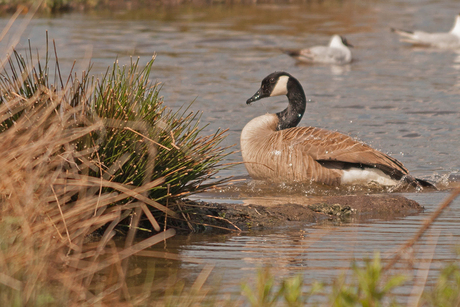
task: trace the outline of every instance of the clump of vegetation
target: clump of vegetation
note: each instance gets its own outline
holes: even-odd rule
[[[453,262],[446,264],[440,273],[434,286],[430,287],[427,291],[425,291],[422,297],[422,306],[460,306],[460,264],[458,260]]]
[[[314,282],[309,288],[305,285],[302,275],[284,278],[277,281],[268,267],[259,269],[254,288],[245,283],[242,284],[242,293],[246,299],[245,300],[251,307],[272,306],[331,306],[335,307],[372,306],[402,306],[396,301],[393,292],[409,280],[408,276],[401,274],[392,275],[386,270],[377,252],[372,259],[368,259],[363,262],[353,262],[351,274],[338,276],[331,283],[321,282]],[[458,260],[446,264],[442,269],[434,285],[425,288],[420,300],[410,306],[460,306],[460,268]]]
[[[385,302],[391,299],[393,290],[405,282],[407,277],[403,275],[384,276],[384,267],[381,262],[379,253],[375,253],[373,259],[368,259],[364,261],[364,266],[360,268],[356,262],[352,264],[352,270],[353,272],[351,281],[347,281],[345,276],[341,276],[333,283],[332,292],[330,298],[332,306],[340,307],[345,306],[385,306]],[[395,306],[397,305],[394,301],[390,305]]]
[[[39,1],[35,0],[2,0],[0,3],[0,13],[7,12],[13,12],[19,9],[25,13],[30,9],[45,12],[55,13],[60,12],[72,10],[78,10],[91,9],[95,8],[100,5],[106,4],[106,1],[96,0],[43,0]]]
[[[101,79],[89,76],[87,71],[78,76],[73,73],[63,79],[57,59],[52,70],[48,49],[44,59],[34,56],[30,47],[25,56],[14,50],[1,71],[0,91],[0,203],[0,301],[11,306],[34,305],[51,305],[88,304],[132,299],[125,280],[129,256],[173,236],[175,232],[166,225],[160,226],[155,216],[158,212],[177,218],[177,213],[166,206],[168,201],[201,191],[226,179],[211,182],[212,177],[219,169],[219,163],[226,154],[226,148],[218,147],[226,132],[219,131],[209,136],[202,137],[199,116],[189,111],[171,112],[165,107],[159,95],[159,86],[148,81],[154,58],[144,68],[136,61],[125,67],[114,64]],[[133,243],[143,215],[151,230],[163,231],[138,243]],[[117,227],[125,220],[128,228],[123,250],[119,250],[111,239],[115,236]],[[93,243],[88,241],[92,233],[104,227]],[[51,82],[53,72],[55,82]],[[110,278],[100,278],[101,274]]]
[[[139,70],[138,62],[131,63],[130,67],[120,68],[116,63],[97,84],[93,95],[86,103],[89,114],[95,113],[99,118],[103,118],[106,129],[103,143],[99,144],[97,155],[101,162],[102,175],[98,170],[96,176],[107,175],[114,181],[137,185],[141,185],[144,181],[162,177],[166,178],[165,184],[150,190],[150,197],[158,201],[179,196],[183,197],[187,195],[205,190],[217,182],[206,183],[219,169],[218,165],[227,154],[226,149],[218,146],[225,136],[225,131],[218,131],[214,134],[205,137],[199,136],[204,127],[199,127],[200,121],[199,114],[190,112],[186,109],[182,112],[172,112],[165,107],[159,96],[158,84],[150,84],[148,77],[153,63],[152,59],[143,69]],[[121,169],[114,173],[107,174],[106,170],[118,159],[126,160]],[[96,155],[91,156],[96,160]]]
[[[1,133],[0,145],[3,151],[0,157],[0,184],[1,188],[0,211],[0,272],[0,300],[8,306],[38,305],[68,305],[69,301],[89,303],[107,299],[111,296],[125,298],[122,289],[126,288],[124,280],[124,266],[121,261],[137,251],[158,243],[174,234],[174,229],[163,232],[135,245],[127,242],[125,251],[118,252],[111,239],[115,235],[114,228],[120,221],[144,206],[139,202],[124,206],[109,206],[114,203],[141,196],[150,186],[160,184],[161,179],[139,188],[114,183],[87,175],[90,169],[96,167],[87,157],[96,148],[76,149],[78,141],[103,128],[103,120],[89,122],[82,112],[83,107],[72,107],[64,104],[57,93],[41,86],[30,99],[19,95],[7,101],[3,100],[0,106],[0,119],[14,123]],[[103,225],[108,225],[98,242],[86,245],[88,236]],[[102,271],[113,272],[111,281],[102,283],[93,277]],[[101,187],[112,186],[112,191],[103,192]]]
[[[378,253],[376,253],[373,258],[365,261],[363,267],[359,267],[357,263],[352,263],[352,272],[351,276],[344,275],[337,277],[331,285],[328,302],[325,306],[343,307],[348,306],[384,306],[384,300],[387,301],[391,298],[392,291],[406,280],[406,276],[400,275],[391,276],[387,281],[383,275],[383,267]],[[303,277],[300,275],[283,279],[276,283],[274,277],[267,267],[259,271],[255,289],[252,289],[247,283],[243,284],[242,289],[243,293],[247,298],[252,307],[273,306],[281,306],[298,307],[313,303],[311,301],[315,294],[320,294],[323,298],[326,294],[320,292],[326,288],[326,284],[315,281],[309,289],[304,284]]]
[[[251,288],[248,283],[242,283],[242,292],[249,302],[252,307],[262,307],[279,306],[282,301],[285,306],[294,307],[306,306],[311,296],[319,292],[323,288],[323,284],[319,282],[314,282],[308,292],[304,292],[304,281],[303,276],[299,275],[283,279],[280,283],[276,283],[274,277],[271,273],[270,268],[267,267],[259,269],[255,285],[255,289]]]
[[[44,89],[51,92],[60,102],[58,113],[64,108],[78,108],[88,122],[100,122],[101,127],[76,140],[73,144],[77,150],[88,150],[88,160],[96,167],[90,167],[87,173],[93,177],[120,183],[138,186],[159,178],[164,178],[165,183],[150,188],[148,196],[157,201],[182,197],[205,190],[212,186],[226,181],[227,179],[211,182],[210,180],[220,169],[219,164],[228,153],[226,148],[218,147],[225,136],[225,131],[220,131],[208,136],[201,136],[200,115],[186,110],[173,112],[165,107],[159,93],[159,85],[150,83],[149,78],[154,58],[140,69],[138,60],[128,66],[120,67],[116,61],[100,80],[89,76],[88,72],[83,72],[79,80],[73,73],[66,80],[61,77],[58,63],[56,63],[57,81],[50,84],[49,54],[47,50],[44,63],[39,60],[35,63],[30,49],[26,58],[14,51],[14,58],[8,58],[8,68],[3,72],[0,84],[0,102],[6,106],[14,99],[21,101],[40,95]],[[10,117],[3,118],[0,122],[0,131],[5,131],[12,127],[20,117],[29,112],[27,106],[20,106],[20,110]],[[47,100],[39,99],[33,106],[48,104]]]

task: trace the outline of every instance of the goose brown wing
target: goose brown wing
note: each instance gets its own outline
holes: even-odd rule
[[[376,150],[365,144],[341,133],[313,127],[296,127],[291,129],[282,130],[284,141],[290,145],[296,147],[300,146],[303,153],[310,156],[325,167],[332,168],[346,169],[350,167],[374,167],[381,170],[385,173],[398,180],[403,176],[407,174],[408,170],[397,160],[381,152]]]

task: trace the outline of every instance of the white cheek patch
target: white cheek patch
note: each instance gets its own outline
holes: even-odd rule
[[[275,86],[270,95],[270,97],[275,96],[282,95],[286,95],[288,91],[287,90],[287,83],[289,79],[289,77],[287,76],[281,76],[278,80]]]

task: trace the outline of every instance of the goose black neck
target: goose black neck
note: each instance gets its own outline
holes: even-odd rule
[[[286,109],[276,114],[279,120],[278,126],[278,130],[286,129],[297,126],[300,121],[301,120],[306,108],[306,99],[305,94],[301,85],[294,77],[290,77],[287,84],[287,88],[288,92],[287,95],[289,103]]]

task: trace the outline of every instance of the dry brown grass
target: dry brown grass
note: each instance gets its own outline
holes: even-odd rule
[[[146,249],[173,236],[176,232],[164,223],[161,228],[155,215],[162,213],[170,219],[180,216],[168,207],[168,200],[199,192],[227,180],[221,179],[214,183],[209,180],[218,170],[227,149],[217,146],[225,136],[225,131],[202,137],[198,114],[167,111],[159,95],[157,84],[150,84],[149,75],[154,58],[142,69],[133,61],[129,67],[119,67],[116,62],[101,80],[89,77],[87,72],[83,72],[79,80],[74,72],[62,79],[56,50],[54,49],[56,81],[52,84],[49,80],[49,54],[47,37],[45,61],[33,56],[31,46],[24,57],[14,49],[18,39],[34,12],[30,12],[14,36],[18,38],[3,50],[9,55],[0,60],[0,302],[9,306],[92,305],[97,303],[138,304],[150,297],[147,293],[131,292],[126,283],[129,261],[129,257],[141,251],[147,256],[153,255]],[[136,235],[141,223],[155,234],[140,242]],[[126,229],[124,242],[112,240],[121,222]],[[0,35],[0,41],[23,9],[20,8]]]
[[[97,167],[97,161],[86,159],[96,148],[76,150],[75,142],[104,127],[101,120],[88,121],[79,108],[61,103],[60,98],[44,87],[30,99],[18,97],[0,106],[0,121],[10,118],[19,112],[24,112],[12,127],[1,133],[0,138],[0,189],[1,193],[0,212],[0,225],[1,229],[0,248],[0,301],[18,305],[77,304],[116,299],[120,301],[130,299],[125,282],[126,264],[122,261],[132,255],[174,235],[174,230],[167,230],[133,245],[136,228],[131,227],[129,240],[121,252],[113,245],[114,227],[126,217],[146,213],[154,229],[161,230],[146,206],[166,211],[171,215],[175,214],[163,206],[145,197],[145,192],[164,181],[163,177],[141,186],[132,186],[110,182],[103,179],[84,175],[91,168]],[[112,271],[110,280],[102,284],[94,278],[95,274],[104,270]],[[103,225],[107,225],[104,233],[94,242],[87,244],[88,236]],[[114,206],[108,205],[130,198],[138,201],[127,201],[124,205]],[[103,187],[111,187],[111,192],[103,192]]]

